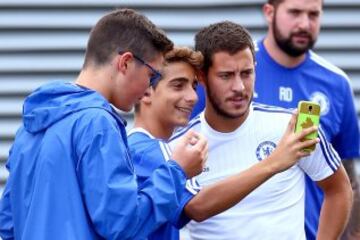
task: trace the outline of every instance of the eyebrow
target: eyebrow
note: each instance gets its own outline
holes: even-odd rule
[[[255,68],[251,67],[246,68],[242,69],[242,71],[240,72],[247,71],[255,71]]]
[[[222,71],[223,70],[219,71],[215,74],[235,74],[236,72],[237,71],[231,70],[224,70]]]
[[[176,78],[172,79],[169,81],[170,83],[175,82],[187,82],[191,81],[187,78],[183,77],[178,77],[180,78]]]

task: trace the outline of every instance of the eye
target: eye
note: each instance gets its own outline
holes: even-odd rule
[[[289,14],[295,17],[299,16],[301,13],[301,11],[296,9],[291,9],[290,11],[289,9]]]
[[[241,78],[243,79],[247,79],[251,77],[252,77],[254,71],[251,69],[243,71],[241,73]]]
[[[182,90],[184,86],[184,83],[179,81],[175,81],[177,82],[173,82],[171,85],[172,88],[176,90]]]
[[[309,18],[314,20],[318,18],[319,18],[320,14],[320,12],[316,11],[311,12],[309,14]]]
[[[218,75],[220,79],[221,78],[223,80],[229,80],[232,76],[233,74],[228,72],[225,72],[221,73]]]

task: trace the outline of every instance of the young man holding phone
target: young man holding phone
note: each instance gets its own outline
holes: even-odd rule
[[[202,54],[189,49],[177,47],[165,55],[165,65],[162,73],[163,77],[147,90],[135,108],[135,128],[129,132],[129,144],[138,181],[140,186],[144,185],[154,170],[160,165],[169,160],[171,151],[167,143],[175,128],[186,125],[193,107],[197,100],[195,89],[197,85],[198,74],[202,64]],[[292,166],[302,157],[310,154],[301,150],[317,142],[313,140],[302,142],[303,137],[310,132],[314,132],[316,128],[308,129],[298,134],[294,133],[295,119],[294,115],[276,151],[264,157],[263,161],[248,168],[237,172],[231,177],[200,189],[195,179],[188,180],[185,189],[177,192],[180,200],[179,207],[173,209],[173,217],[167,222],[160,226],[148,236],[148,240],[179,240],[179,229],[191,220],[202,221],[227,209],[236,204],[257,187],[274,175]]]
[[[252,40],[248,32],[240,25],[230,22],[221,22],[201,29],[195,36],[195,49],[202,52],[204,56],[204,62],[202,78],[206,91],[206,109],[190,122],[187,128],[202,134],[207,138],[209,146],[209,153],[205,168],[202,174],[196,177],[200,184],[206,186],[216,183],[227,177],[257,164],[279,147],[281,142],[280,137],[285,131],[290,114],[282,108],[273,107],[252,103],[255,77],[255,51]],[[290,239],[306,240],[304,225],[305,172],[324,190],[325,198],[321,213],[321,227],[317,237],[321,240],[338,239],[347,223],[352,201],[352,193],[349,180],[337,154],[326,140],[323,133],[319,131],[321,141],[311,155],[300,160],[295,166],[274,176],[252,192],[239,203],[228,210],[200,223],[192,221],[187,225],[192,239],[197,240],[216,240],[220,238],[232,240],[265,239],[269,240]],[[179,131],[175,138],[182,135],[185,131]]]

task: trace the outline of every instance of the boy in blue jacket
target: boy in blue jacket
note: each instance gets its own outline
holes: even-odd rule
[[[173,47],[172,42],[146,18],[132,10],[123,9],[109,13],[101,19],[92,30],[87,46],[84,65],[75,83],[53,83],[40,87],[26,99],[23,108],[23,124],[17,132],[15,140],[10,152],[7,167],[10,174],[0,204],[0,236],[4,239],[34,239],[38,240],[59,239],[142,239],[161,224],[172,218],[173,212],[180,204],[178,193],[184,190],[186,179],[201,172],[208,145],[202,136],[191,133],[184,138],[182,145],[175,150],[168,161],[158,166],[142,185],[138,187],[130,154],[128,148],[125,130],[125,122],[118,114],[114,107],[123,111],[129,111],[133,105],[143,94],[147,87],[161,77],[160,70],[164,54]]]

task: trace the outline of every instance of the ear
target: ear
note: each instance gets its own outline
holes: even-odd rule
[[[266,3],[265,5],[264,3],[262,10],[265,18],[268,24],[269,24],[273,22],[273,20],[275,9],[273,5]]]
[[[148,87],[145,92],[143,96],[140,101],[144,104],[146,105],[150,105],[152,101],[152,97],[154,93],[154,89],[152,87]]]
[[[129,64],[133,61],[133,56],[131,52],[126,52],[120,55],[121,54],[119,54],[116,59],[116,65],[119,71],[121,71],[124,75],[129,68]]]

